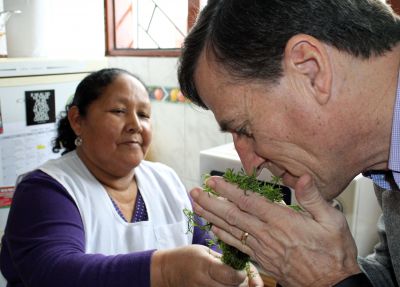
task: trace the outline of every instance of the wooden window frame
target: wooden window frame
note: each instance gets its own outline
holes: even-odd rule
[[[387,2],[391,5],[394,11],[399,15],[400,15],[400,0],[388,0]]]
[[[178,57],[182,50],[178,48],[174,49],[145,49],[123,48],[117,48],[116,44],[115,27],[115,23],[114,2],[119,0],[105,0],[105,16],[106,38],[106,56],[138,56],[161,57]],[[188,29],[190,29],[196,21],[197,15],[200,9],[200,0],[188,0]]]

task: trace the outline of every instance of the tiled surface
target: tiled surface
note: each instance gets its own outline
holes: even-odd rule
[[[148,61],[149,79],[147,83],[148,85],[152,85],[169,86],[176,87],[178,86],[177,75],[177,65],[179,59],[175,58],[150,57]]]
[[[153,141],[149,156],[150,160],[158,161],[166,164],[173,168],[178,174],[188,189],[198,185],[200,181],[199,162],[199,155],[201,150],[205,149],[225,143],[229,141],[230,137],[220,132],[218,127],[211,112],[195,108],[189,104],[176,104],[165,102],[152,102],[153,114]]]
[[[152,109],[153,133],[153,139],[150,152],[150,160],[157,161],[164,163],[175,169],[175,170],[181,177],[184,173],[184,109],[184,105],[180,105],[169,103],[164,103],[152,102]]]
[[[177,77],[176,73],[177,62],[177,58],[143,57],[109,57],[109,67],[116,67],[125,69],[140,77],[148,86],[158,86],[177,87],[178,85]]]
[[[158,86],[152,86],[148,87],[151,100],[155,101],[177,103],[177,104],[182,103],[188,103],[189,101],[183,95],[178,87]]]
[[[125,69],[137,76],[148,85],[151,85],[151,79],[148,62],[150,58],[144,57],[109,57],[108,59],[109,67],[115,68],[113,67]]]
[[[221,133],[212,113],[194,106],[191,104],[185,104],[184,131],[184,170],[185,172],[183,176],[184,180],[191,180],[200,179],[199,164],[199,155],[201,150],[210,148],[211,147],[223,144],[226,142],[225,134]]]

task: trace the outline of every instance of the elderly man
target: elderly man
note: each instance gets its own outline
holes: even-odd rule
[[[248,254],[284,286],[398,286],[400,282],[400,88],[399,80],[400,42],[400,20],[385,3],[378,0],[210,0],[185,41],[178,73],[182,91],[192,102],[212,111],[222,131],[230,132],[246,172],[268,168],[274,175],[282,177],[284,184],[294,189],[296,197],[303,210],[299,212],[263,199],[259,195],[246,193],[216,177],[209,179],[207,184],[218,192],[222,198],[210,197],[199,189],[191,190],[196,212],[214,225],[213,230],[219,238]],[[358,258],[355,244],[343,215],[328,203],[339,194],[359,172],[373,179],[377,198],[384,212],[377,225],[381,241],[372,254],[366,258]]]

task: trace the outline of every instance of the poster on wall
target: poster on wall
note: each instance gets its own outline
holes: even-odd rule
[[[16,183],[19,176],[35,169],[48,160],[59,157],[60,153],[54,153],[52,149],[54,140],[57,134],[56,125],[52,123],[21,128],[20,126],[25,122],[4,124],[7,133],[0,134],[0,200],[1,202],[2,192],[6,189],[8,193],[11,187],[15,186]]]
[[[52,123],[56,122],[55,111],[55,90],[37,90],[33,91],[25,91],[26,116],[27,125],[29,126],[41,124]]]

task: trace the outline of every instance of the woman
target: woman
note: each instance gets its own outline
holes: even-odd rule
[[[151,109],[149,97],[145,87],[139,80],[126,71],[119,69],[103,69],[88,76],[78,85],[73,101],[67,108],[66,116],[60,120],[54,151],[64,149],[63,156],[58,159],[50,161],[25,176],[17,186],[7,224],[1,252],[1,269],[10,286],[59,286],[158,286],[247,286],[246,272],[238,272],[222,264],[213,251],[204,246],[206,238],[197,231],[193,234],[187,232],[187,224],[183,212],[184,207],[191,209],[191,202],[181,182],[174,171],[162,164],[149,162],[144,160],[151,141]],[[252,286],[263,286],[257,275],[250,280]]]

